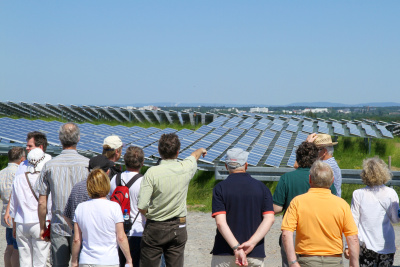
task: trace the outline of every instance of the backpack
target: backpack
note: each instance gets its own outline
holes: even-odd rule
[[[124,215],[124,210],[126,209],[130,218],[130,210],[131,212],[130,201],[129,188],[141,177],[143,177],[143,175],[139,173],[132,177],[129,182],[122,186],[121,173],[116,174],[116,187],[111,196],[110,200],[118,203],[121,207],[122,212]],[[130,224],[129,231],[131,227],[132,227],[133,223]],[[125,231],[127,230],[126,228]]]

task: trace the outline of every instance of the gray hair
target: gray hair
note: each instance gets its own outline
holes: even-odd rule
[[[320,160],[317,160],[312,166],[310,170],[310,176],[313,187],[320,188],[328,188],[331,186],[333,177],[333,173],[332,169],[329,164]]]
[[[327,151],[330,156],[333,156],[334,151],[334,147],[332,146],[329,146],[325,147]]]
[[[25,157],[25,152],[23,148],[21,147],[12,147],[8,152],[8,158],[10,163],[14,163],[18,161],[23,157]]]
[[[228,164],[226,164],[229,170],[243,170],[241,169],[245,170],[245,166],[243,165],[238,164],[240,163],[235,162],[231,162]]]
[[[71,122],[69,122],[62,125],[59,130],[59,138],[61,143],[63,147],[75,147],[78,143],[80,139],[80,132],[79,128],[76,123]]]

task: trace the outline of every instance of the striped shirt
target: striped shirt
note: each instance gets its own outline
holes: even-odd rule
[[[194,175],[197,169],[197,163],[194,156],[190,156],[179,163],[176,159],[162,160],[160,165],[152,167],[148,170],[142,180],[139,193],[138,208],[147,211],[146,218],[156,221],[164,221],[176,217],[185,217],[187,212],[186,207],[186,201],[189,182]]]
[[[337,193],[336,195],[340,197],[341,197],[341,191],[342,179],[341,170],[338,165],[334,157],[332,157],[323,161],[327,163],[328,163],[332,169],[333,170],[334,180],[334,185],[336,189]]]
[[[47,195],[52,194],[52,210],[51,231],[59,235],[66,236],[71,236],[71,230],[68,226],[63,217],[63,212],[72,189],[75,184],[87,178],[88,174],[88,169],[89,159],[78,154],[76,150],[69,149],[61,151],[61,154],[45,164],[40,174],[40,177],[36,185],[40,195]]]
[[[5,224],[4,219],[5,212],[9,201],[12,190],[12,186],[15,176],[15,174],[17,170],[19,165],[15,163],[8,163],[7,167],[0,171],[0,193],[1,199],[3,203],[3,207],[1,215],[1,225],[8,228],[12,228]]]

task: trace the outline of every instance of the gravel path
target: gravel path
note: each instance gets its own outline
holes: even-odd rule
[[[188,240],[185,251],[185,267],[210,266],[211,260],[211,256],[210,252],[213,246],[214,238],[216,229],[215,220],[211,217],[211,213],[189,212],[187,218]],[[274,224],[266,237],[265,247],[267,256],[265,266],[277,267],[281,265],[280,252],[280,248],[278,244],[278,239],[280,234],[281,216],[277,216]],[[5,228],[1,226],[0,231],[0,251],[3,253],[5,249]],[[400,266],[400,256],[398,252],[395,256],[395,266]],[[400,237],[400,225],[395,225],[396,236]],[[396,247],[400,247],[400,238],[397,238],[396,241]],[[4,263],[1,256],[0,267],[4,267]],[[348,261],[344,258],[344,266],[348,266]]]

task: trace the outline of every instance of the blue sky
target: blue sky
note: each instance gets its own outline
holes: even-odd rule
[[[348,104],[371,102],[400,102],[400,1],[238,1],[206,1],[115,1],[87,0],[83,1],[0,1],[0,101],[101,105],[170,102],[177,103],[206,103],[282,105],[298,102],[334,102]]]

